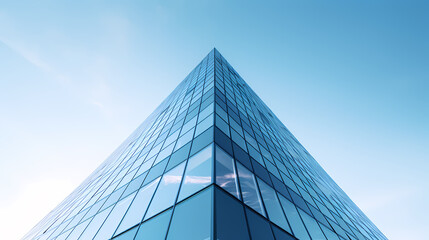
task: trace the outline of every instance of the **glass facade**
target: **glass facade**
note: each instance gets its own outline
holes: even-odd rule
[[[275,240],[292,239],[361,240],[386,238],[337,185],[221,55],[217,50],[213,49],[131,136],[73,192],[28,233],[23,239],[48,240],[106,239],[124,240],[143,239],[193,239],[197,240],[216,239],[224,240],[231,239]]]

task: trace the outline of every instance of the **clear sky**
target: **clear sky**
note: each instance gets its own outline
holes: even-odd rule
[[[0,0],[0,230],[2,239],[17,239],[21,237],[75,188],[143,121],[212,48],[216,47],[338,184],[389,239],[427,239],[429,191],[429,5],[423,1],[385,1],[381,0],[353,1],[229,1],[225,0],[155,1],[39,1],[21,2]]]

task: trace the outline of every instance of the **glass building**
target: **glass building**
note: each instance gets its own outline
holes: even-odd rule
[[[210,239],[227,240],[266,240],[311,239],[346,240],[387,239],[338,186],[221,55],[217,50],[213,49],[126,141],[73,192],[28,233],[23,239],[51,240],[99,239],[132,240],[206,240]]]

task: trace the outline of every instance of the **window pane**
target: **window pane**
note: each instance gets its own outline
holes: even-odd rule
[[[81,223],[74,228],[71,233],[68,237],[68,239],[78,239],[79,237],[88,225],[91,219],[90,219]],[[102,214],[101,212],[100,214]],[[109,210],[110,212],[110,209]]]
[[[176,150],[183,146],[187,143],[192,140],[194,132],[194,129],[193,129],[189,131],[182,136],[178,139],[174,150]]]
[[[274,189],[269,186],[261,180],[258,177],[258,182],[261,192],[263,200],[265,204],[266,210],[270,220],[274,223],[278,225],[280,227],[289,232],[291,232],[278,199]]]
[[[133,202],[128,210],[117,231],[115,232],[119,233],[141,222],[146,211],[152,196],[159,182],[160,178],[158,178],[141,189],[137,194]]]
[[[320,225],[322,229],[322,230],[327,238],[329,240],[339,240],[339,238],[337,234],[336,234],[332,231],[326,227],[322,225]]]
[[[284,210],[284,211],[293,231],[294,235],[300,239],[308,239],[310,238],[301,219],[295,206],[295,205],[285,198],[283,196],[279,195],[280,201]]]
[[[165,169],[166,165],[168,161],[169,160],[165,160],[153,166],[150,170],[144,182],[144,186],[147,183],[151,182],[155,179],[162,175]]]
[[[213,142],[213,128],[210,128],[206,130],[201,134],[194,139],[192,143],[192,148],[190,154],[191,155],[192,155],[198,152],[212,142]]]
[[[246,221],[244,214],[244,208],[242,204],[236,199],[218,189],[215,189],[215,199],[216,221],[216,233],[217,239],[226,240],[248,240],[249,238],[247,226]]]
[[[179,201],[187,197],[201,189],[207,186],[213,181],[211,180],[212,172],[213,144],[191,157],[188,161],[185,174],[183,183],[180,192]]]
[[[178,165],[180,163],[187,159],[190,151],[191,143],[189,143],[187,144],[172,154],[169,161],[166,172],[167,171]]]
[[[200,122],[212,113],[214,112],[214,106],[212,102],[209,106],[200,112],[198,122]]]
[[[133,240],[136,234],[138,227],[137,225],[136,227],[135,227],[128,231],[120,235],[113,238],[113,240]]]
[[[123,215],[124,215],[130,204],[135,195],[135,193],[130,195],[126,198],[117,203],[114,207],[112,211],[109,215],[96,235],[94,239],[98,239],[103,240],[111,238],[117,227]],[[87,239],[91,239],[89,238],[84,238]]]
[[[262,201],[259,194],[256,184],[256,181],[254,176],[248,169],[241,165],[242,164],[237,163],[237,167],[242,194],[242,196],[244,203],[251,207],[253,209],[258,212],[264,216],[266,216],[264,210],[263,211]]]
[[[243,150],[247,151],[246,144],[245,140],[235,131],[231,129],[231,136],[232,140],[240,146]]]
[[[173,210],[169,209],[161,214],[143,223],[140,227],[136,236],[135,240],[164,240],[170,219],[172,211]]]
[[[308,230],[312,239],[323,240],[325,240],[326,239],[323,234],[320,228],[315,219],[311,217],[303,211],[300,209],[298,209],[299,212],[302,218],[304,223]]]
[[[213,126],[214,120],[213,115],[210,116],[203,120],[198,124],[196,129],[195,136],[197,136],[203,132],[210,127]]]
[[[280,228],[272,224],[272,228],[274,235],[276,239],[277,240],[295,240],[297,239]],[[308,239],[302,239],[305,240],[310,240]],[[315,238],[314,240],[316,240]]]
[[[211,227],[212,223],[211,221],[212,217],[211,213],[212,205],[212,196],[213,188],[210,188],[184,201],[176,206],[172,220],[169,232],[168,233],[167,240],[184,240],[182,239],[191,240],[206,240],[211,239]]]
[[[121,197],[121,199],[127,196],[131,193],[139,189],[141,186],[147,174],[145,173],[143,174],[142,174],[133,180],[129,183],[126,189]]]
[[[80,239],[92,239],[99,229],[112,209],[114,207],[111,207],[97,214],[92,220],[88,226],[85,230]],[[68,239],[74,239],[69,237]]]
[[[238,186],[237,183],[236,176],[236,172],[234,166],[234,159],[226,153],[220,148],[216,146],[216,184],[218,185],[236,197],[239,198]]]
[[[153,159],[149,159],[144,162],[138,171],[137,174],[138,175],[145,172],[150,169],[153,164],[153,163],[155,160],[155,158],[151,158]]]
[[[167,208],[174,204],[179,188],[181,181],[184,169],[185,163],[182,163],[168,172],[164,174],[162,178],[158,188],[152,200],[148,211],[145,217],[147,219]]]
[[[246,213],[250,232],[252,240],[274,240],[274,239],[269,222],[262,217],[247,208],[246,209]]]
[[[215,117],[215,125],[224,133],[228,136],[230,136],[229,129],[229,125],[217,115]]]

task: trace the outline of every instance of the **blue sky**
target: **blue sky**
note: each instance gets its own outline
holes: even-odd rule
[[[139,125],[212,48],[216,47],[340,186],[389,239],[425,239],[429,197],[429,95],[429,5],[423,1],[278,1],[168,1],[114,1],[83,1],[0,2],[0,157],[0,216],[0,231],[5,239],[17,239],[22,236],[76,187]]]

